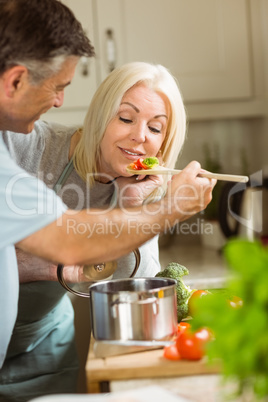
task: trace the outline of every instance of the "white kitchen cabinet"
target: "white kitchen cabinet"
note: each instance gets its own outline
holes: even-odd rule
[[[161,63],[169,68],[178,79],[185,101],[189,102],[245,98],[252,96],[251,83],[249,50],[249,32],[247,24],[247,13],[246,0],[134,0],[95,0],[98,24],[98,36],[100,40],[101,73],[103,78],[108,73],[107,52],[107,30],[111,30],[113,35],[116,49],[116,64],[139,60]]]
[[[61,109],[47,113],[45,117],[51,114],[60,122],[70,123],[82,122],[89,103],[96,88],[112,68],[131,61],[145,61],[162,64],[168,68],[178,80],[187,110],[188,119],[193,120],[246,117],[258,117],[264,114],[265,104],[263,100],[264,80],[262,41],[262,26],[264,22],[261,0],[91,0],[63,0],[72,9],[85,28],[96,50],[96,57],[88,60],[88,75],[84,76],[82,62],[78,66],[73,83],[66,90],[64,105]]]
[[[72,83],[65,90],[64,101],[63,106],[59,109],[52,109],[41,117],[45,120],[52,120],[65,124],[78,124],[82,123],[87,109],[93,95],[98,85],[96,69],[96,59],[94,58],[81,58],[78,65]],[[62,0],[62,3],[66,4],[74,13],[77,18],[82,24],[84,29],[92,43],[94,46],[93,18],[92,7],[93,9],[92,0]]]
[[[261,114],[261,105],[255,98],[255,78],[253,68],[251,6],[256,7],[257,0],[106,0],[93,0],[96,24],[95,29],[96,46],[98,55],[99,70],[102,80],[109,71],[109,39],[113,39],[114,45],[115,66],[132,61],[145,61],[162,64],[169,68],[178,80],[190,118],[232,117],[249,113],[255,115]]]

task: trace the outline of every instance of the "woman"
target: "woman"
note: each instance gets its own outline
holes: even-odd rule
[[[11,154],[22,167],[33,175],[37,175],[49,186],[55,189],[69,208],[80,210],[85,207],[96,207],[111,208],[118,203],[122,207],[135,206],[158,199],[165,191],[166,184],[160,176],[138,177],[132,176],[126,171],[126,167],[138,158],[160,155],[167,167],[173,168],[185,138],[186,120],[183,103],[177,84],[169,72],[163,67],[140,62],[127,64],[116,69],[103,81],[92,100],[82,130],[42,122],[38,122],[33,133],[26,136],[5,132],[3,138]],[[0,373],[0,400],[11,401],[25,401],[31,398],[50,393],[75,392],[77,364],[74,344],[73,311],[70,301],[61,285],[57,282],[56,265],[18,251],[17,255],[21,280],[18,318],[5,363]],[[141,261],[136,276],[153,276],[161,269],[158,258],[158,237],[140,247]],[[133,253],[117,260],[118,266],[112,278],[130,277],[135,261]],[[99,228],[85,228],[82,223],[74,228],[70,215],[69,231],[94,230],[101,234],[108,222],[104,222]],[[69,169],[64,184],[58,181],[67,165]],[[75,282],[82,279],[75,270],[73,277],[71,270],[69,279]],[[120,232],[120,226],[114,229],[115,236]]]

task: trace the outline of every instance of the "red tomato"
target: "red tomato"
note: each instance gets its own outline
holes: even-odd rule
[[[171,360],[180,360],[181,358],[179,354],[178,349],[176,345],[177,344],[173,344],[165,347],[164,348],[163,356],[168,359]]]
[[[177,335],[180,335],[185,329],[186,331],[186,329],[191,327],[190,323],[186,322],[180,322],[177,327]]]
[[[141,158],[140,158],[135,162],[136,164],[139,168],[140,169],[148,169],[148,166],[147,165],[143,163],[143,159]]]
[[[200,299],[202,297],[206,296],[210,294],[210,292],[205,290],[197,290],[193,292],[189,299],[188,304],[188,314],[193,317],[195,312],[195,306],[196,300]]]
[[[136,170],[140,170],[140,169],[137,165],[136,163],[131,163],[131,165],[130,163],[128,167],[131,169]]]
[[[204,356],[205,352],[205,346],[208,341],[212,339],[212,335],[210,331],[206,328],[202,328],[197,331],[193,332],[189,329],[184,330],[177,339],[176,343],[178,351],[182,359],[195,360],[199,360]]]
[[[140,158],[134,162],[134,166],[135,165],[137,170],[141,170],[142,168],[140,161]]]
[[[139,158],[139,159],[129,165],[129,169],[130,168],[134,170],[148,169],[148,166],[147,165],[143,163],[143,159],[141,158]]]

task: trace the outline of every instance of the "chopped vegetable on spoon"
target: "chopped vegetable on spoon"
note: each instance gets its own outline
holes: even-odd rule
[[[159,165],[159,161],[157,157],[148,157],[143,160],[143,165],[144,165],[148,168],[146,169],[150,169],[154,168],[154,167]]]
[[[128,166],[129,169],[138,170],[147,169],[151,169],[159,165],[159,161],[157,157],[149,157],[144,159],[140,158],[136,161],[132,163],[129,165]]]

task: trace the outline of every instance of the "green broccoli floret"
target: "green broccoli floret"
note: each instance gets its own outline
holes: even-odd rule
[[[159,161],[157,157],[149,157],[142,160],[143,164],[144,164],[150,168],[154,168],[152,167],[157,166],[159,165]]]
[[[177,315],[178,323],[183,319],[187,317],[188,315],[188,299],[186,303],[185,301],[179,305],[177,301]]]
[[[193,290],[183,282],[182,277],[189,274],[189,272],[187,268],[177,263],[173,262],[168,264],[166,268],[155,275],[157,277],[161,277],[173,279],[177,281],[176,287],[177,303],[177,311],[178,323],[184,318],[188,317],[188,301],[190,297],[194,290]]]

